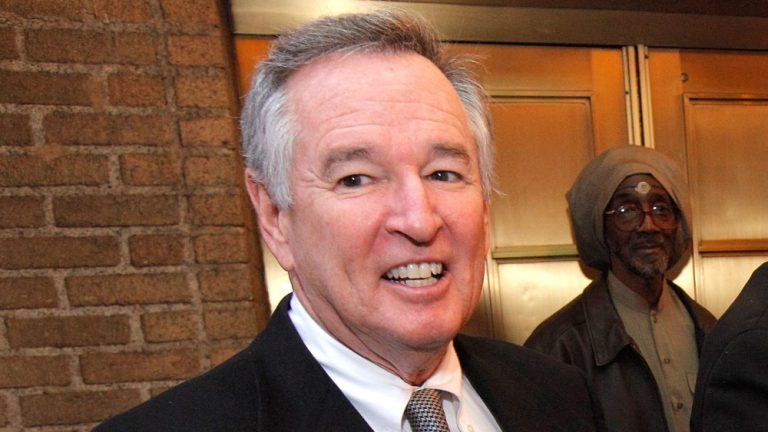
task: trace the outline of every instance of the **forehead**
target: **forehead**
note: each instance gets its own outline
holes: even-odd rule
[[[382,114],[390,113],[391,109],[405,106],[422,107],[431,107],[445,115],[467,123],[463,107],[455,90],[443,73],[429,60],[415,53],[389,54],[372,54],[332,54],[321,58],[303,67],[290,77],[286,85],[293,110],[298,115],[322,117],[324,110],[332,110],[342,117],[379,109]]]
[[[618,185],[612,197],[612,200],[627,198],[640,198],[655,199],[661,197],[671,198],[663,185],[650,174],[635,174],[627,177]]]
[[[298,140],[299,152],[310,151],[322,154],[361,146],[370,149],[374,145],[382,151],[424,143],[456,145],[470,147],[473,141],[467,116],[457,93],[445,75],[428,59],[413,53],[396,54],[331,54],[303,67],[287,81],[289,108],[299,127]],[[475,157],[475,148],[467,148],[467,153]]]

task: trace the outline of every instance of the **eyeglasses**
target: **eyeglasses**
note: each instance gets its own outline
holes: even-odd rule
[[[614,220],[618,229],[627,232],[638,230],[643,223],[646,215],[650,215],[655,225],[661,229],[671,229],[677,227],[677,212],[676,208],[663,202],[652,204],[651,210],[644,210],[635,204],[624,204],[603,213],[609,216],[614,216]]]

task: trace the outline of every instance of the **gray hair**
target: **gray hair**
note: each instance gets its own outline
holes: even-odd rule
[[[280,208],[289,208],[292,203],[290,188],[290,172],[298,126],[291,115],[286,88],[287,80],[302,67],[330,54],[416,53],[430,60],[447,78],[454,88],[464,107],[477,150],[480,175],[485,199],[489,202],[494,180],[494,151],[492,143],[490,118],[486,94],[469,67],[470,59],[446,55],[437,33],[422,18],[401,12],[383,10],[371,13],[339,15],[320,19],[279,37],[273,44],[268,56],[257,68],[242,112],[241,121],[245,162],[254,180],[264,186],[272,199]]]

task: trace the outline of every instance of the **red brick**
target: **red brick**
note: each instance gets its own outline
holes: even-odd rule
[[[238,146],[235,124],[233,118],[199,118],[201,119],[183,120],[179,122],[182,144],[186,146],[205,146],[226,147],[233,148]]]
[[[152,398],[157,396],[173,387],[171,384],[171,386],[167,385],[162,385],[158,386],[151,386],[149,389],[149,393]]]
[[[0,357],[0,368],[3,372],[0,376],[0,388],[20,388],[40,386],[67,386],[71,381],[69,362],[67,356],[15,356],[13,357]]]
[[[0,71],[0,86],[3,90],[0,94],[0,102],[22,104],[92,106],[97,99],[92,93],[96,91],[96,86],[91,77],[85,74],[71,73],[72,74],[59,73],[14,71]]]
[[[81,369],[84,382],[90,384],[123,382],[183,379],[197,375],[201,370],[198,356],[195,350],[187,349],[174,351],[146,352],[100,353],[85,354],[80,357]]]
[[[225,346],[217,347],[211,350],[210,354],[210,358],[211,366],[215,366],[222,363],[244,349],[250,344],[250,340],[245,341],[234,341],[233,340],[234,344],[229,343]]]
[[[226,65],[224,54],[226,52],[222,45],[222,40],[220,35],[217,33],[213,35],[197,36],[188,36],[184,35],[176,36],[169,36],[168,41],[168,50],[171,63],[182,66],[218,66],[222,67]]]
[[[80,237],[35,237],[13,238],[0,238],[0,268],[11,269],[56,268],[91,267],[110,266],[117,265],[120,261],[120,250],[118,240],[111,236],[84,236]]]
[[[45,117],[44,122],[47,142],[68,145],[166,145],[172,141],[172,119],[165,115],[112,115],[71,113],[55,113]]]
[[[0,197],[0,228],[42,227],[46,223],[43,205],[44,198],[35,196],[10,196],[6,197]]]
[[[218,266],[214,269],[200,272],[198,276],[198,280],[200,287],[200,291],[205,301],[225,301],[250,300],[253,296],[253,290],[254,282],[249,268],[244,266],[238,266],[230,265],[228,266]]]
[[[158,42],[155,36],[150,34],[125,32],[127,33],[116,33],[114,37],[115,54],[114,61],[120,63],[139,65],[155,65],[158,61]]]
[[[162,0],[161,3],[164,15],[167,21],[171,23],[187,26],[198,25],[217,25],[219,20],[219,13],[216,0]]]
[[[23,425],[27,427],[50,425],[71,425],[101,421],[131,408],[142,401],[139,389],[121,389],[119,390],[93,391],[78,391],[59,393],[50,393],[27,395],[20,396],[20,402]]]
[[[160,146],[170,144],[173,139],[172,119],[166,115],[144,116],[135,115],[133,116],[123,116],[112,119],[120,122],[120,126],[115,129],[114,138],[115,142],[124,144],[143,145],[156,145]],[[111,126],[115,124],[113,120],[109,125]]]
[[[206,332],[211,339],[216,340],[236,338],[253,338],[258,333],[260,326],[255,312],[252,307],[218,309],[205,311],[204,316]]]
[[[133,186],[149,186],[176,185],[181,182],[181,165],[178,157],[174,154],[127,154],[120,157],[121,176],[124,183]]]
[[[184,237],[179,235],[171,235],[152,234],[148,235],[140,235],[132,236],[129,240],[129,244],[131,264],[138,267],[151,266],[160,266],[179,265],[184,263]]]
[[[83,196],[66,196],[54,198],[53,207],[54,218],[57,226],[69,227],[143,226],[171,225],[180,222],[179,209],[179,197],[167,195],[85,195]]]
[[[18,49],[16,43],[16,33],[13,28],[9,27],[0,28],[0,59],[17,59],[19,56]]]
[[[66,285],[70,303],[76,306],[100,306],[163,303],[187,303],[192,299],[187,286],[186,277],[180,273],[156,273],[150,274],[114,275],[98,276],[75,276],[67,278]]]
[[[0,155],[0,187],[41,186],[85,185],[92,186],[105,184],[109,182],[108,157],[99,155],[78,155],[74,154],[59,156],[53,155],[49,156],[21,155],[7,154],[9,155]]]
[[[43,308],[49,308],[56,307],[58,303],[57,292],[52,279],[48,277],[4,277],[0,279],[0,309]]]
[[[154,106],[156,107],[165,105],[166,101],[165,96],[165,89],[162,77],[158,76],[134,74],[128,73],[111,74],[108,79],[109,95],[111,104],[119,106],[132,106],[137,107]]]
[[[196,156],[187,158],[184,163],[185,181],[188,186],[237,186],[242,172],[241,165],[236,161],[234,157],[227,155],[212,155],[208,156]]]
[[[206,234],[200,235],[194,239],[194,248],[197,263],[238,263],[247,262],[248,258],[244,233],[225,233],[223,234]]]
[[[168,342],[188,340],[194,339],[197,333],[198,323],[198,314],[194,311],[188,311],[175,311],[150,313],[144,314],[141,318],[145,341],[150,342]]]
[[[185,275],[180,273],[165,273],[161,274],[139,274],[92,276],[73,276],[66,279],[67,292],[71,304],[77,306],[121,305],[163,303],[189,302],[191,298]]]
[[[222,108],[229,107],[230,103],[230,94],[232,91],[232,85],[228,76],[222,73],[216,76],[181,76],[177,78],[176,85],[177,100],[179,105],[183,107],[208,108]]]
[[[12,114],[0,113],[0,145],[7,146],[28,146],[32,144],[30,125],[28,116],[23,114]]]
[[[214,225],[223,226],[228,225],[241,226],[245,223],[242,208],[243,200],[240,195],[232,194],[217,194],[215,195],[194,195],[189,197],[189,216],[190,222],[196,225]]]
[[[0,10],[10,12],[25,18],[40,17],[54,17],[78,20],[83,18],[89,12],[85,7],[82,0],[3,0],[0,4]]]
[[[99,114],[67,113],[56,112],[45,116],[43,122],[47,142],[51,144],[76,145],[117,145],[122,143],[114,142],[114,127],[119,126],[120,122],[115,120],[118,117]]]
[[[6,426],[8,423],[7,404],[6,399],[1,393],[0,396],[0,427]]]
[[[26,47],[28,55],[32,60],[48,62],[101,64],[110,63],[120,63],[141,65],[152,64],[156,63],[156,42],[152,35],[137,33],[121,33],[87,30],[65,29],[33,29],[26,32]]]
[[[103,63],[111,54],[110,39],[111,33],[99,31],[95,31],[71,29],[30,29],[25,32],[25,41],[27,54],[31,60],[51,62],[86,63]]]
[[[104,22],[142,23],[148,21],[152,18],[152,8],[146,0],[136,0],[132,1],[118,0],[94,0],[94,11],[97,18]]]
[[[36,347],[67,347],[90,346],[117,344],[124,344],[130,342],[130,328],[128,315],[115,315],[111,316],[79,316],[32,318],[6,318],[8,344],[13,348]]]

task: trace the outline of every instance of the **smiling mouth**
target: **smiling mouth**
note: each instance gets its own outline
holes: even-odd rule
[[[421,287],[431,285],[437,282],[443,275],[443,263],[411,263],[410,264],[399,266],[392,269],[387,272],[384,277],[387,280],[410,287]]]
[[[664,244],[659,244],[653,243],[655,244],[642,244],[635,246],[635,249],[641,250],[656,249],[663,249]]]

